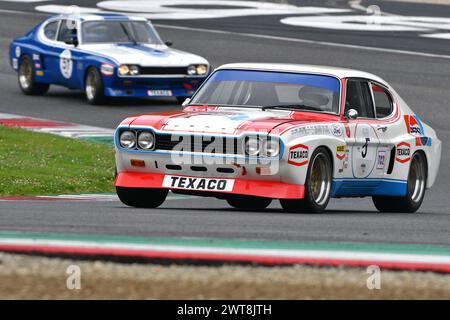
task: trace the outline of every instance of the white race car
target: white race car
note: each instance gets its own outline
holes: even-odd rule
[[[115,182],[118,197],[127,205],[139,207],[156,207],[162,204],[169,189],[173,192],[215,197],[227,200],[232,207],[247,209],[261,209],[266,207],[277,198],[285,210],[300,212],[323,212],[331,197],[372,197],[376,208],[383,212],[415,212],[421,205],[426,189],[432,186],[436,178],[440,162],[441,144],[434,130],[420,120],[391,86],[382,79],[369,73],[348,69],[305,65],[248,63],[225,65],[215,70],[193,97],[185,103],[183,111],[161,114],[155,113],[126,118],[116,130],[116,156],[117,176]]]

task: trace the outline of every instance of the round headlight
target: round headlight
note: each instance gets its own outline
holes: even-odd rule
[[[187,70],[188,75],[196,75],[197,72],[196,67],[197,66],[192,65],[188,67]]]
[[[139,134],[138,139],[138,146],[142,149],[146,149],[148,150],[153,148],[155,143],[155,139],[153,134],[149,132],[143,132]]]
[[[136,137],[134,132],[130,131],[125,131],[121,133],[119,138],[119,142],[122,147],[125,148],[131,149],[135,147],[136,143]]]
[[[264,142],[263,151],[264,155],[268,157],[274,157],[278,155],[280,150],[279,142],[276,140],[267,140]]]
[[[245,153],[250,156],[256,156],[259,154],[261,146],[261,142],[260,139],[253,137],[248,137],[245,142],[245,147],[244,145],[245,151]]]
[[[119,75],[125,75],[129,74],[130,70],[128,66],[126,65],[121,65],[118,67],[118,71]]]
[[[199,75],[205,75],[207,73],[207,69],[208,69],[206,65],[197,65],[196,69],[196,73]]]
[[[129,67],[129,71],[130,75],[138,75],[139,73],[139,67],[137,65],[133,65]]]

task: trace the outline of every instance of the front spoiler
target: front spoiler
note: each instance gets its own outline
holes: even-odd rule
[[[225,194],[232,194],[265,197],[275,199],[300,199],[304,198],[304,185],[289,184],[280,182],[238,179],[234,179],[234,185],[232,191],[225,191],[219,192]],[[162,186],[165,174],[151,173],[122,172],[117,175],[115,182],[115,187],[144,188],[166,188]],[[202,191],[194,190],[200,193],[204,192],[207,193],[213,191],[201,190]],[[216,178],[220,180],[224,178]]]

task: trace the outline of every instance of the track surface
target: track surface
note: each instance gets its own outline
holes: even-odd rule
[[[236,61],[304,63],[334,65],[366,70],[379,75],[391,83],[421,118],[435,129],[443,143],[443,150],[440,173],[436,184],[428,193],[419,214],[378,214],[369,199],[332,200],[327,213],[320,215],[296,215],[283,213],[276,202],[273,208],[262,212],[243,212],[230,209],[225,202],[212,199],[193,198],[186,200],[170,200],[157,210],[140,210],[127,208],[118,202],[0,202],[0,230],[7,230],[159,236],[202,236],[226,238],[250,238],[403,243],[450,244],[450,199],[448,195],[450,176],[450,154],[448,150],[450,114],[449,110],[450,92],[450,60],[392,53],[257,38],[232,34],[218,34],[200,31],[190,31],[158,27],[163,38],[172,40],[177,48],[203,55],[215,65]],[[1,54],[0,73],[0,112],[19,114],[113,128],[127,115],[179,108],[173,101],[119,101],[107,106],[95,107],[86,105],[82,94],[61,88],[52,88],[49,94],[43,97],[25,97],[19,92],[16,76],[9,67],[7,56],[9,42],[13,37],[22,34],[44,18],[35,14],[0,13],[0,49]],[[430,52],[442,53],[442,47],[449,48],[449,40],[419,43]],[[284,28],[269,33],[286,36]],[[175,25],[189,25],[188,22],[169,22]],[[220,23],[208,26],[215,29],[222,27]],[[243,24],[239,32],[254,32],[245,29]],[[326,40],[317,35],[316,40]],[[379,44],[389,46],[389,42]]]

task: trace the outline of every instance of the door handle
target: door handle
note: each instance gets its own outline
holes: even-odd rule
[[[388,127],[386,126],[377,126],[377,130],[384,132],[383,133],[387,131]]]

